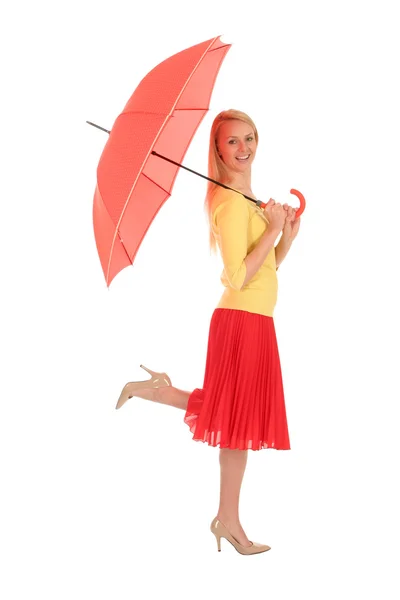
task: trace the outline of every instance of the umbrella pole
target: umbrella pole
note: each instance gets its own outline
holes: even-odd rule
[[[197,172],[156,152],[153,149],[152,154],[161,158],[192,173],[197,175],[205,179],[226,189],[233,191],[237,191],[232,188]],[[110,131],[104,128],[89,121],[85,122],[89,124],[109,134],[110,134]],[[243,194],[247,199],[248,199],[255,203],[259,206],[261,203],[261,201],[256,200]]]
[[[237,191],[224,184],[206,176],[199,173],[191,169],[160,154],[153,150],[151,153],[154,155],[159,157],[171,163],[184,169],[205,179],[226,189],[237,192]],[[242,195],[246,198],[254,202],[258,205],[262,202],[254,199],[243,194]]]
[[[237,192],[237,191],[224,184],[206,176],[199,173],[179,163],[160,154],[153,150],[151,153],[152,154],[186,170],[203,178],[209,181],[226,189]],[[297,190],[291,188],[290,192],[298,197],[300,201],[300,212],[298,216],[300,216],[304,210],[305,206],[305,200],[303,195]],[[243,194],[240,192],[246,199],[250,200],[255,203],[258,207],[265,208],[266,204],[260,200],[256,200]],[[85,122],[89,124],[109,134],[110,134],[110,130],[108,130],[89,121]]]
[[[85,122],[105,132],[110,134],[110,131],[89,121],[87,121]]]
[[[224,184],[206,176],[199,173],[191,169],[160,154],[153,150],[151,153],[169,162],[186,170],[199,176],[220,186],[224,188],[232,191],[237,192],[237,191]],[[297,196],[300,201],[300,205],[299,209],[295,209],[296,211],[300,211],[296,219],[301,215],[304,210],[305,206],[305,199],[302,193],[297,190],[293,188],[289,192]],[[255,203],[258,207],[265,208],[266,204],[260,200],[257,200],[246,195],[241,192],[239,193],[249,200]]]

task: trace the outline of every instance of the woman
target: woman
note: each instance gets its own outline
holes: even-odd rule
[[[249,541],[239,521],[239,495],[247,460],[248,450],[259,450],[265,448],[290,449],[280,363],[273,319],[273,313],[277,298],[277,269],[288,251],[299,229],[300,218],[295,219],[295,210],[270,200],[263,211],[244,195],[255,198],[251,186],[251,170],[258,144],[258,132],[252,120],[243,112],[231,110],[220,113],[214,120],[211,131],[209,154],[209,177],[226,185],[233,190],[209,183],[205,206],[209,216],[211,248],[219,247],[224,267],[221,280],[225,290],[211,318],[204,382],[203,388],[188,392],[173,387],[167,374],[154,372],[141,365],[151,376],[150,380],[125,384],[116,407],[120,408],[128,399],[134,396],[177,407],[185,411],[184,420],[193,434],[193,439],[220,447],[219,457],[221,474],[219,511],[209,527],[216,537],[219,551],[221,537],[227,538],[240,554],[254,554],[270,550],[269,546]],[[274,243],[282,231],[281,239],[275,249]]]

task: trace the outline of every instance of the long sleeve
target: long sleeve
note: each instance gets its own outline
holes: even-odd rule
[[[226,193],[227,198],[220,203],[213,212],[213,216],[216,227],[216,236],[224,266],[224,271],[229,284],[233,289],[238,290],[242,288],[246,275],[246,266],[244,261],[248,252],[248,233],[249,213],[246,201],[242,195],[234,192]]]

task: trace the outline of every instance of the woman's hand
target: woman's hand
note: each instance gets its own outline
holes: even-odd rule
[[[284,203],[283,207],[286,212],[286,216],[285,223],[282,230],[282,234],[281,238],[283,241],[291,244],[296,237],[299,230],[301,217],[296,218],[296,209],[293,208]]]
[[[275,229],[279,233],[282,231],[285,224],[286,216],[286,212],[281,204],[276,202],[271,198],[267,203],[264,209],[264,213],[268,220],[270,229]]]

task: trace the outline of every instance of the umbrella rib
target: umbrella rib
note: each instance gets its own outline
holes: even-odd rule
[[[133,110],[131,111],[125,111],[123,114],[125,115],[132,114],[136,114],[157,115],[165,115],[165,113],[161,113],[149,111],[144,111]],[[178,108],[174,110],[174,112],[183,111],[208,111],[209,109],[210,108]],[[171,115],[166,115],[169,116],[173,116]]]
[[[170,192],[153,180],[148,176],[144,173],[141,174],[152,183],[162,190],[170,196],[171,194]]]
[[[185,111],[207,111],[210,109],[208,108],[179,108],[174,110],[176,111],[174,112]]]
[[[224,48],[231,45],[229,44],[223,44],[223,45],[216,47],[218,48],[210,49],[209,52],[211,52],[216,51],[222,49],[220,48]],[[215,39],[217,39],[216,37]]]
[[[157,141],[164,129],[169,119],[172,115],[179,100],[204,58],[210,50],[213,45],[220,36],[218,36],[213,39],[196,64],[177,97],[169,113],[166,117],[157,134],[144,160],[125,203],[124,208],[123,208],[115,230],[110,253],[107,270],[107,280],[108,282],[112,256],[115,245],[116,236],[119,229],[120,224],[128,203],[136,186],[140,175]],[[227,46],[227,44],[223,45],[218,48]]]

